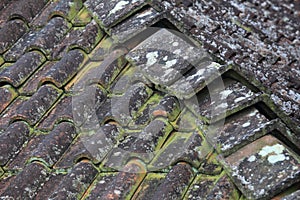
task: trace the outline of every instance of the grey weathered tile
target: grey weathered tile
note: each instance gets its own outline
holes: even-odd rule
[[[150,8],[147,9],[137,13],[124,21],[124,22],[115,26],[110,29],[110,34],[115,41],[122,43],[130,39],[145,30],[150,26],[154,24],[160,20],[162,18],[163,14],[150,7]]]
[[[244,147],[225,159],[225,165],[235,183],[242,192],[247,198],[259,199],[260,198],[270,198],[283,191],[284,191],[289,187],[300,180],[300,169],[299,156],[293,152],[284,144],[272,136],[268,135],[263,137]]]
[[[154,83],[162,86],[163,87],[170,85],[183,76],[184,73],[188,71],[191,67],[195,65],[202,60],[208,59],[208,54],[202,49],[194,46],[184,40],[170,31],[166,29],[161,29],[151,36],[144,41],[132,50],[131,50],[127,56],[127,59],[140,69],[144,75],[148,78]]]
[[[5,110],[8,105],[17,97],[17,94],[14,88],[9,85],[3,85],[5,86],[0,86],[0,97],[1,95],[0,104],[0,113],[4,110]]]
[[[144,0],[98,0],[96,1],[92,0],[88,0],[83,4],[88,8],[88,10],[89,8],[99,21],[102,26],[106,28],[109,28],[122,20],[131,14],[139,9],[144,5],[146,1]]]

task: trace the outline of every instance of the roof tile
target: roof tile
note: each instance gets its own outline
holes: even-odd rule
[[[31,159],[33,160],[37,159],[41,159],[44,161],[51,167],[55,164],[64,153],[70,145],[73,140],[77,134],[76,133],[75,127],[71,123],[65,122],[63,122],[59,124],[45,137],[34,151],[32,151],[32,155]]]
[[[166,177],[162,182],[157,188],[153,195],[153,200],[156,199],[178,199],[183,198],[183,194],[184,192],[188,187],[194,175],[193,171],[190,165],[189,165],[185,163],[179,163],[172,167],[172,168],[169,172]]]
[[[73,19],[72,22],[73,26],[83,26],[87,24],[92,20],[92,16],[89,12],[86,7],[83,7],[77,14]]]
[[[28,121],[28,123],[32,125],[38,122],[41,118],[51,107],[56,101],[59,96],[61,92],[60,90],[51,85],[43,85],[32,97],[23,103],[21,107],[17,110],[17,113],[15,117],[12,118],[17,119],[23,119],[27,121]]]
[[[183,74],[189,70],[192,66],[196,64],[200,61],[208,58],[208,54],[200,48],[195,47],[166,29],[162,29],[157,32],[145,40],[131,51],[129,53],[126,57],[131,62],[140,69],[145,76],[150,79],[153,83],[166,86],[171,84],[183,76]],[[161,68],[164,69],[162,72]],[[180,46],[180,49],[177,48]]]
[[[10,61],[14,61],[16,60],[23,54],[27,51],[33,49],[38,49],[48,55],[55,47],[64,37],[70,28],[70,24],[64,19],[60,17],[55,17],[50,20],[47,25],[40,30],[41,31],[30,32],[27,34],[16,43],[15,44],[11,49],[4,54],[4,56],[5,60]]]
[[[65,153],[61,158],[59,162],[53,167],[58,168],[67,168],[72,166],[78,160],[85,158],[89,159],[95,163],[99,163],[101,161],[117,142],[118,137],[120,137],[121,132],[115,124],[106,124],[101,127],[98,131],[92,134],[83,134],[79,135],[73,144]]]
[[[101,192],[98,197],[98,195],[94,194],[97,198],[98,199],[108,200],[109,199],[113,200],[128,199],[132,196],[135,190],[139,185],[145,176],[145,168],[142,163],[141,163],[137,160],[133,160],[127,163],[121,171],[116,174],[111,181],[108,182],[108,181],[104,183],[104,187],[98,184],[97,186],[103,188],[105,192],[100,191]],[[100,190],[96,187],[96,192]]]
[[[118,41],[118,42],[122,43],[140,33],[145,30],[150,26],[154,24],[159,21],[162,18],[163,14],[162,16],[163,13],[158,12],[154,9],[150,7],[150,8],[143,10],[142,11],[137,13],[131,17],[127,19],[122,23],[115,26],[110,29],[110,34],[114,40]]]
[[[58,186],[49,197],[49,199],[78,199],[83,195],[85,191],[92,182],[96,176],[98,172],[96,168],[90,163],[86,161],[82,161],[74,166],[74,167],[61,181]]]
[[[2,11],[1,10],[0,18],[0,22],[9,20],[10,19],[16,17],[20,18],[26,22],[29,23],[43,8],[46,4],[48,0],[20,0],[16,1],[12,1],[12,3]]]
[[[240,147],[245,145],[245,143],[248,143],[275,129],[275,124],[278,123],[277,120],[270,121],[262,114],[255,108],[252,107],[237,114],[227,120],[221,130],[215,132],[217,133],[213,139],[215,142],[219,144],[223,155],[227,155]]]
[[[20,149],[27,140],[29,136],[30,131],[27,124],[23,122],[15,122],[9,126],[5,132],[0,135],[1,142],[0,147],[0,153],[1,151],[0,160],[0,165],[3,166],[11,159],[17,155],[20,150]]]
[[[197,169],[204,160],[209,152],[213,151],[212,150],[203,138],[198,132],[192,133],[186,133],[174,132],[170,137],[163,147],[159,150],[157,154],[152,161],[149,167],[150,170],[154,170],[158,169],[165,168],[176,163],[180,161],[185,161]]]
[[[1,115],[0,122],[0,131],[2,131],[6,129],[9,125],[12,117],[16,116],[17,111],[22,105],[25,101],[25,99],[19,97],[13,101]]]
[[[41,83],[47,82],[51,82],[60,88],[70,80],[79,70],[82,65],[81,65],[84,60],[84,54],[79,50],[73,50],[69,52],[64,57],[53,66],[52,66],[50,70],[46,72],[46,73],[41,81]]]
[[[56,6],[55,6],[50,15],[50,17],[56,15],[61,16],[68,20],[69,21],[71,21],[79,11],[82,7],[82,0],[60,0]]]
[[[7,50],[21,37],[27,32],[27,28],[25,23],[23,21],[19,20],[14,20],[7,22],[0,30],[0,54],[2,54]]]
[[[168,95],[164,97],[163,98],[155,108],[152,113],[152,114],[154,117],[161,116],[167,117],[171,122],[175,120],[178,116],[181,111],[180,104],[176,97]]]
[[[294,153],[284,144],[272,136],[267,135],[244,147],[225,159],[226,165],[235,183],[245,196],[252,198],[269,198],[288,188],[290,186],[300,180],[300,170],[299,157]],[[252,176],[254,172],[256,176]]]
[[[19,86],[26,81],[35,70],[37,70],[40,65],[45,61],[45,58],[40,52],[34,51],[25,54],[15,63],[12,65],[8,67],[3,69],[0,73],[0,81],[3,82],[7,82],[11,84],[15,87]]]
[[[144,5],[146,1],[144,0],[109,0],[111,1],[103,0],[99,0],[95,1],[91,0],[87,0],[84,4],[87,8],[91,10],[96,17],[100,22],[100,24],[106,28],[108,28],[116,24],[131,14],[139,9]]]
[[[70,96],[65,96],[61,98],[57,104],[51,111],[51,112],[44,116],[40,123],[39,122],[38,128],[42,130],[52,130],[55,125],[62,121],[71,121],[73,120],[72,109],[72,97]]]
[[[39,163],[34,162],[26,166],[23,171],[18,174],[15,179],[12,180],[6,188],[5,190],[0,196],[1,199],[31,199],[35,197],[39,188],[45,181],[47,176],[48,176],[48,172],[47,168],[43,165]]]
[[[5,86],[0,86],[0,97],[1,95],[0,104],[0,113],[5,110],[8,105],[17,97],[17,94],[14,88],[9,85],[3,85]]]

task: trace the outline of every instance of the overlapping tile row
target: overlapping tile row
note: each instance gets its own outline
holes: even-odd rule
[[[255,27],[251,20],[253,14],[252,7],[257,1],[246,3],[245,10],[240,10],[237,2],[224,4],[226,12],[215,1],[194,5],[192,1],[87,0],[38,1],[32,0],[9,2],[5,0],[0,3],[0,65],[0,102],[0,198],[29,199],[220,199],[272,198],[277,195],[284,199],[291,199],[299,193],[300,174],[299,135],[285,124],[285,115],[278,111],[260,84],[245,75],[245,70],[213,58],[193,40],[173,30],[149,27],[154,26],[167,26],[166,17],[178,28],[184,28],[201,41],[210,53],[220,54],[224,62],[232,59],[243,66],[237,55],[252,53],[250,60],[246,58],[241,61],[250,63],[257,59],[264,64],[273,61],[277,64],[281,61],[263,51],[265,47],[261,47],[257,52],[252,52],[254,43],[267,34],[274,43],[287,40],[296,41],[294,18],[276,26],[281,35],[270,36],[268,26]],[[282,9],[283,13],[289,12],[293,7],[279,5],[271,0],[261,5],[268,10]],[[191,18],[193,9],[201,10],[196,17],[202,17],[197,26],[193,26]],[[226,19],[234,14],[239,15],[239,19],[233,18],[229,24],[221,20],[220,15]],[[296,52],[292,50],[286,57],[291,60]],[[223,88],[214,88],[221,80]],[[232,36],[240,36],[237,43]],[[179,15],[188,8],[188,14]],[[280,53],[285,51],[273,45]],[[29,13],[30,4],[35,10]],[[175,19],[180,19],[184,24],[179,24]],[[288,24],[291,28],[282,29]],[[23,4],[24,12],[20,9]]]

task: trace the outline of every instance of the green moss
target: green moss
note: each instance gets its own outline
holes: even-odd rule
[[[241,28],[247,31],[248,32],[253,32],[251,28],[244,25],[239,21],[236,19],[232,19],[232,22]]]
[[[3,171],[2,167],[0,167],[0,178],[1,180],[3,173],[4,175],[4,169]]]
[[[0,56],[0,66],[5,62],[2,56]],[[0,69],[1,69],[1,68],[0,67]]]
[[[89,23],[90,21],[91,23],[92,17],[91,15],[88,11],[84,6],[74,18],[73,17],[72,24],[75,26],[83,26]]]

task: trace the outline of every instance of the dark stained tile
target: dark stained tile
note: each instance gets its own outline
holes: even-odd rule
[[[63,96],[55,107],[54,106],[50,113],[43,117],[37,128],[41,130],[52,130],[55,124],[59,123],[61,121],[71,121],[73,120],[72,109],[72,97],[70,96],[64,96],[64,98]]]
[[[160,101],[157,107],[153,110],[152,115],[155,117],[160,116],[167,117],[171,122],[175,120],[178,116],[181,111],[181,106],[177,98],[176,97],[167,95]]]
[[[219,160],[218,155],[216,152],[212,152],[207,155],[207,156],[204,160],[204,162],[203,162],[198,170],[201,174],[212,175],[217,175],[221,174],[222,170],[223,170],[223,166],[221,164],[218,160]]]
[[[15,179],[17,177],[12,174],[6,174],[8,175],[4,175],[1,177],[0,186],[0,194],[2,194],[9,185],[11,181]]]
[[[198,119],[192,112],[185,108],[179,115],[175,122],[173,123],[172,124],[175,130],[185,132],[191,132],[197,128],[203,126],[203,122]]]
[[[5,60],[10,61],[14,61],[16,60],[23,54],[27,51],[33,49],[38,49],[45,53],[47,55],[49,55],[51,51],[55,48],[56,44],[57,46],[65,36],[71,26],[66,20],[60,17],[55,17],[50,20],[41,30],[37,31],[32,31],[27,34],[21,39],[8,51],[7,51],[4,55]]]
[[[48,175],[48,169],[43,165],[39,163],[35,162],[26,166],[23,171],[18,174],[9,184],[8,186],[5,190],[0,196],[1,199],[33,199],[36,195],[41,185],[45,182]]]
[[[105,162],[105,166],[111,168],[115,168],[120,166],[124,166],[129,159],[135,157],[133,158],[138,158],[147,164],[152,159],[155,154],[161,147],[168,136],[172,130],[172,126],[165,119],[161,119],[157,118],[150,123],[142,132],[133,135],[128,133],[128,136],[123,140],[119,142],[117,148],[114,148],[106,158]]]
[[[152,94],[153,93],[151,89],[149,88],[144,84],[140,82],[136,83],[129,88],[123,96],[117,97],[112,97],[111,102],[112,100],[112,110],[113,118],[122,125],[128,124],[132,119],[132,118],[138,111],[141,107],[149,98]]]
[[[150,26],[154,24],[159,21],[162,17],[163,13],[160,13],[154,9],[150,7],[150,8],[144,10],[138,13],[127,19],[122,23],[115,26],[110,29],[110,34],[114,40],[119,42],[122,43],[140,33],[145,30]]]
[[[98,131],[92,134],[80,134],[74,142],[61,158],[59,162],[53,167],[58,168],[65,168],[72,167],[76,161],[85,158],[87,158],[92,161],[96,164],[100,162],[112,148],[114,144],[116,144],[119,137],[122,132],[119,129],[116,124],[106,124],[101,127]]]
[[[239,148],[252,141],[275,129],[278,122],[276,120],[270,121],[254,107],[244,110],[236,115],[235,115],[227,120],[224,125],[221,129],[217,130],[214,136],[213,140],[216,144],[220,145],[220,151],[224,154],[222,155],[227,155],[235,151]]]
[[[200,61],[204,59],[208,59],[208,54],[203,50],[192,45],[170,31],[166,29],[161,29],[130,51],[126,58],[141,70],[144,75],[154,83],[162,86],[163,87],[170,85],[183,76],[183,74],[189,70],[192,66],[196,64]]]
[[[46,162],[49,167],[51,167],[55,164],[68,148],[73,140],[76,136],[77,134],[74,125],[68,122],[63,122],[59,124],[47,135],[45,137],[34,151],[32,151],[31,159],[37,159],[37,160],[41,159]]]
[[[242,193],[248,198],[258,199],[259,198],[270,198],[283,191],[284,191],[293,184],[300,181],[300,170],[299,157],[281,142],[272,136],[268,135],[255,141],[239,150],[225,159],[225,166],[230,173],[233,180]]]
[[[2,21],[6,21],[11,18],[18,17],[22,19],[26,22],[30,22],[43,8],[46,4],[48,0],[27,0],[23,1],[12,1],[12,3],[6,8],[2,11],[1,10],[0,19],[0,24]]]
[[[0,54],[2,54],[7,50],[21,37],[27,32],[27,28],[26,25],[23,21],[19,20],[14,20],[6,23],[0,30]]]
[[[39,67],[38,71],[37,71],[29,77],[29,78],[22,86],[19,91],[21,92],[19,93],[26,95],[26,96],[31,95],[32,95],[37,91],[40,86],[45,74],[54,66],[56,62],[51,61],[49,62],[46,61],[41,67]]]
[[[15,122],[9,126],[5,132],[0,135],[1,144],[0,145],[0,153],[1,151],[0,160],[0,165],[3,166],[11,159],[17,155],[23,145],[27,140],[29,136],[30,131],[28,126],[26,123],[22,122]]]
[[[82,0],[60,0],[51,12],[50,16],[49,17],[56,15],[61,16],[68,20],[69,21],[71,21],[79,11],[82,7]]]
[[[147,175],[136,191],[132,199],[140,200],[149,199],[153,199],[153,196],[156,191],[158,187],[163,181],[166,177],[166,174],[160,173],[148,173]]]
[[[0,104],[0,113],[6,109],[6,108],[18,95],[14,88],[9,85],[5,85],[1,87],[0,88],[0,97],[1,95]]]
[[[48,111],[58,98],[60,95],[61,91],[51,85],[44,85],[29,99],[25,102],[22,105],[17,111],[17,115],[12,118],[15,119],[22,119],[26,121],[28,121],[28,123],[32,125],[38,122],[44,114]]]
[[[207,176],[199,174],[195,179],[191,185],[185,197],[189,200],[203,199],[212,200],[239,199],[239,193],[237,189],[236,189],[234,185],[226,175],[218,176]]]
[[[71,171],[64,177],[58,185],[58,186],[52,193],[49,197],[49,199],[80,199],[81,197],[97,175],[98,172],[96,168],[89,162],[85,160],[75,165]]]
[[[66,52],[71,49],[79,48],[83,50],[87,53],[90,53],[92,50],[102,38],[104,34],[97,24],[93,19],[92,21],[83,27],[75,27],[70,30],[70,31],[62,41],[57,45],[56,46],[51,53],[51,59],[57,60],[65,56]]]
[[[25,101],[25,99],[23,98],[16,98],[5,111],[1,114],[0,123],[0,131],[4,131],[9,125],[10,121],[11,123],[11,118],[15,116],[17,112],[17,111],[22,105]]]
[[[41,83],[46,82],[51,82],[55,84],[56,86],[60,88],[68,82],[79,70],[82,66],[83,65],[81,65],[84,60],[84,54],[79,50],[73,50],[69,52],[64,57],[53,66],[52,66],[50,70],[46,72],[46,73],[41,81]]]
[[[102,184],[104,185],[97,185],[102,189],[103,187],[104,192],[100,191],[99,190],[99,188],[95,187],[95,193],[92,191],[92,195],[98,199],[109,200],[113,200],[130,199],[134,192],[141,182],[145,176],[146,172],[145,170],[145,166],[138,160],[132,160],[126,164],[113,178],[107,181],[104,179],[105,183]],[[97,192],[99,192],[99,194],[94,194]]]
[[[145,5],[145,0],[111,0],[113,1],[99,0],[95,1],[91,0],[87,0],[84,4],[88,9],[90,9],[103,27],[108,28],[116,24],[131,14],[139,9],[144,5]]]
[[[299,199],[300,194],[300,190],[296,191],[289,195],[281,199],[284,200],[297,200],[298,197]]]
[[[38,147],[45,137],[47,135],[39,134],[41,135],[36,135],[28,139],[28,143],[25,145],[24,146],[11,162],[7,165],[6,164],[6,169],[11,171],[24,169],[27,162],[30,160],[32,152]]]
[[[172,167],[172,168],[169,172],[166,177],[162,182],[157,188],[153,195],[152,200],[158,199],[179,199],[183,198],[183,194],[184,192],[188,187],[194,175],[194,173],[190,165],[189,165],[185,163],[179,163]]]
[[[51,173],[49,177],[45,183],[44,184],[42,188],[40,189],[35,197],[36,200],[43,200],[48,199],[52,192],[53,191],[57,189],[59,185],[62,180],[66,175],[65,174],[61,174]]]
[[[150,171],[151,170],[155,171],[158,169],[163,169],[167,167],[180,161],[185,161],[197,169],[205,159],[208,153],[212,151],[212,148],[208,145],[199,132],[195,131],[194,133],[183,133],[177,132],[172,134],[171,136],[161,149],[158,152],[148,167]]]
[[[114,44],[113,42],[114,42],[112,38],[110,36],[106,35],[103,38],[91,53],[88,55],[91,61],[103,61],[111,51]]]
[[[40,65],[45,61],[45,58],[40,52],[34,51],[25,54],[15,63],[12,65],[8,67],[3,69],[0,73],[0,82],[7,82],[11,84],[15,87],[19,86],[26,81],[35,70],[37,70]]]

